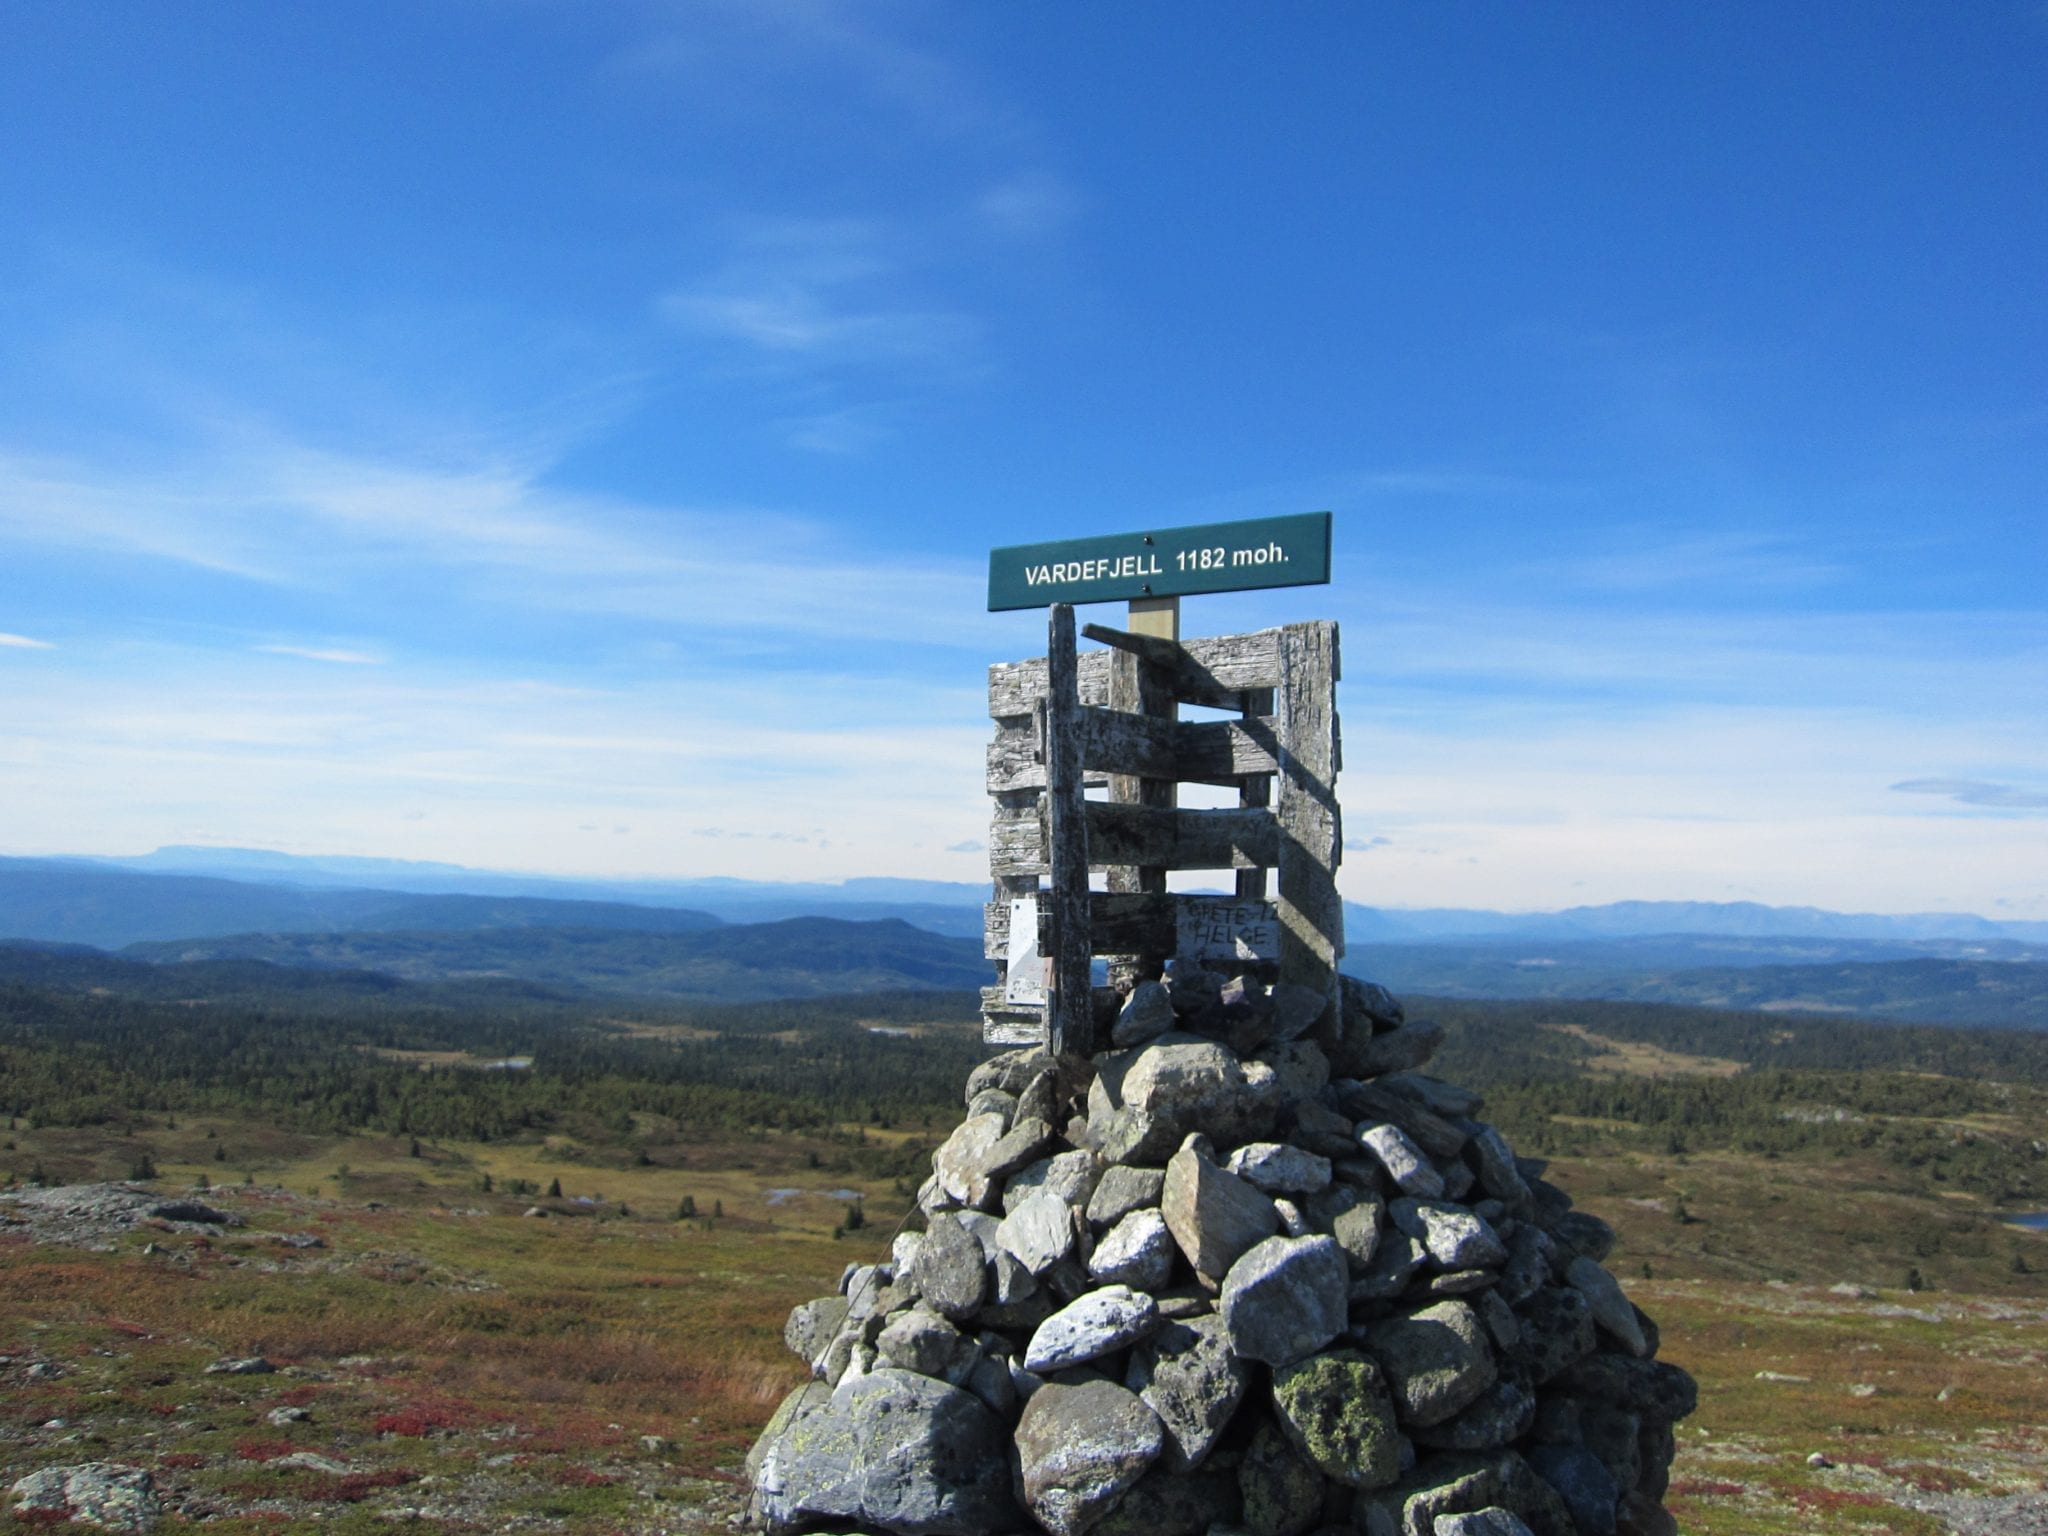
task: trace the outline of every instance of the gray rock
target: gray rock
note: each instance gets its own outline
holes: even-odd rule
[[[1018,1402],[1017,1392],[1011,1373],[1011,1363],[1007,1356],[989,1354],[984,1347],[961,1384],[983,1402],[1005,1423],[1014,1418]]]
[[[973,1316],[982,1307],[987,1291],[987,1261],[982,1245],[963,1223],[947,1213],[933,1216],[910,1268],[910,1278],[917,1293],[940,1314],[957,1322]]]
[[[996,1239],[1000,1250],[1010,1253],[1034,1276],[1042,1276],[1074,1253],[1078,1238],[1074,1208],[1055,1194],[1040,1191],[1021,1202],[1001,1223]]]
[[[1655,1420],[1669,1422],[1688,1417],[1697,1406],[1697,1384],[1686,1371],[1664,1362],[1638,1359],[1616,1353],[1598,1352],[1583,1358],[1556,1378],[1564,1390]]]
[[[970,1103],[982,1090],[994,1088],[1013,1096],[1020,1095],[1039,1073],[1055,1065],[1054,1058],[1042,1049],[1028,1047],[1001,1054],[978,1066],[970,1073],[965,1089],[965,1100]]]
[[[1175,1472],[1186,1472],[1204,1461],[1243,1400],[1251,1378],[1250,1368],[1233,1350],[1223,1318],[1210,1314],[1162,1324],[1134,1350],[1125,1383],[1160,1417],[1166,1437],[1163,1466]]]
[[[1538,1387],[1556,1378],[1594,1351],[1597,1344],[1590,1302],[1573,1287],[1541,1287],[1514,1308],[1518,1324],[1519,1340],[1513,1359],[1523,1375]]]
[[[207,1364],[204,1374],[247,1375],[272,1373],[277,1368],[266,1358],[261,1356],[224,1358]]]
[[[1160,1321],[1152,1298],[1123,1286],[1110,1286],[1085,1294],[1046,1319],[1033,1334],[1022,1359],[1026,1369],[1041,1374],[1082,1364],[1120,1350],[1150,1334]]]
[[[883,1365],[935,1378],[945,1378],[962,1366],[973,1345],[944,1316],[921,1304],[893,1317],[874,1340]]]
[[[1196,1147],[1184,1147],[1168,1162],[1162,1188],[1162,1211],[1175,1241],[1198,1275],[1218,1283],[1241,1254],[1276,1231],[1280,1221],[1271,1199],[1213,1162]]]
[[[1147,1292],[1163,1288],[1170,1278],[1177,1249],[1162,1212],[1155,1207],[1135,1210],[1100,1238],[1088,1262],[1088,1273],[1096,1280],[1127,1285]]]
[[[1553,1270],[1555,1247],[1550,1238],[1532,1222],[1520,1223],[1509,1241],[1510,1259],[1502,1271],[1501,1290],[1510,1304],[1517,1305],[1549,1283]]]
[[[1224,1166],[1231,1172],[1269,1194],[1312,1194],[1331,1184],[1331,1165],[1329,1159],[1290,1145],[1273,1142],[1253,1142],[1240,1147],[1231,1154]]]
[[[1513,1310],[1497,1291],[1489,1289],[1475,1297],[1473,1304],[1497,1348],[1503,1351],[1513,1351],[1520,1343],[1520,1325]]]
[[[809,1381],[787,1394],[770,1417],[763,1431],[750,1448],[745,1459],[745,1471],[750,1484],[758,1483],[761,1466],[785,1430],[799,1419],[825,1408],[831,1400],[831,1388],[821,1381]],[[302,1458],[314,1456],[310,1451],[279,1459],[278,1464],[304,1465]],[[313,1467],[312,1470],[341,1472],[347,1470],[337,1463],[330,1467]]]
[[[973,1236],[982,1248],[985,1260],[992,1261],[998,1250],[996,1235],[999,1225],[999,1219],[991,1214],[977,1210],[964,1209],[948,1213],[949,1217]]]
[[[1377,1082],[1346,1081],[1333,1084],[1338,1109],[1361,1124],[1384,1122],[1398,1127],[1427,1157],[1444,1160],[1460,1157],[1469,1137],[1458,1125],[1426,1108],[1414,1099],[1384,1088]]]
[[[1340,1212],[1332,1222],[1331,1233],[1344,1250],[1355,1272],[1362,1275],[1369,1272],[1379,1249],[1386,1207],[1380,1200],[1361,1197],[1350,1209]]]
[[[1162,1459],[1124,1495],[1106,1517],[1090,1529],[1089,1536],[1201,1536],[1215,1528],[1235,1524],[1241,1514],[1241,1498],[1235,1469],[1208,1469],[1192,1474],[1169,1471]]]
[[[1330,1082],[1331,1072],[1328,1058],[1313,1040],[1270,1043],[1245,1064],[1248,1073],[1262,1066],[1272,1072],[1274,1096],[1279,1106],[1286,1108],[1314,1100]],[[1228,1138],[1232,1140],[1251,1139],[1247,1136]]]
[[[1591,1258],[1581,1255],[1571,1260],[1566,1271],[1566,1281],[1587,1298],[1596,1324],[1616,1339],[1635,1357],[1645,1357],[1651,1352],[1635,1311],[1612,1274]]]
[[[977,1536],[1015,1529],[1023,1518],[1010,1488],[1008,1435],[995,1415],[973,1394],[918,1374],[880,1368],[833,1394],[824,1407],[791,1416],[764,1452],[755,1475],[755,1511],[773,1530],[788,1531],[830,1521],[862,1522],[917,1536]]]
[[[1405,1071],[1380,1077],[1374,1087],[1395,1093],[1426,1109],[1433,1114],[1454,1122],[1478,1114],[1483,1107],[1483,1096],[1471,1090],[1416,1071]]]
[[[1349,1292],[1351,1301],[1383,1300],[1400,1295],[1428,1262],[1427,1252],[1420,1242],[1402,1233],[1383,1230],[1372,1263],[1351,1281]]]
[[[1348,1118],[1312,1098],[1296,1104],[1292,1112],[1294,1126],[1290,1141],[1304,1149],[1334,1160],[1357,1155],[1354,1125]]]
[[[1400,1438],[1394,1406],[1379,1368],[1357,1352],[1346,1350],[1313,1355],[1275,1370],[1273,1380],[1274,1407],[1280,1425],[1298,1450],[1328,1478],[1354,1488],[1380,1488],[1396,1482],[1400,1469]]]
[[[1039,1290],[1038,1281],[1026,1266],[1012,1253],[1000,1248],[991,1266],[992,1281],[991,1299],[995,1305],[1008,1306],[1027,1300]]]
[[[1086,1214],[1091,1224],[1098,1227],[1112,1226],[1134,1210],[1159,1206],[1164,1182],[1164,1169],[1134,1167],[1120,1164],[1111,1166],[1104,1171],[1088,1202]]]
[[[1163,1446],[1160,1421],[1136,1395],[1107,1380],[1096,1380],[1077,1385],[1047,1383],[1031,1397],[1019,1421],[1015,1437],[1023,1498],[1033,1517],[1055,1536],[1080,1536],[1109,1513],[1119,1498],[1141,1479]]]
[[[915,1262],[916,1255],[923,1242],[923,1232],[898,1232],[891,1242],[889,1266],[895,1274],[905,1276],[909,1274]]]
[[[1174,1028],[1176,1019],[1171,998],[1165,987],[1156,981],[1147,981],[1135,987],[1119,1013],[1110,1035],[1111,1043],[1117,1050],[1140,1045]]]
[[[1243,1530],[1251,1536],[1301,1536],[1320,1524],[1324,1498],[1324,1484],[1321,1472],[1298,1451],[1284,1432],[1272,1421],[1263,1422],[1248,1444],[1239,1471]]]
[[[1441,1176],[1403,1130],[1387,1122],[1363,1126],[1358,1133],[1359,1142],[1375,1157],[1398,1188],[1405,1194],[1420,1198],[1440,1198],[1445,1191]]]
[[[1397,998],[1381,984],[1350,976],[1342,976],[1340,980],[1340,999],[1342,1011],[1347,1020],[1356,1018],[1385,1029],[1395,1028],[1405,1021],[1405,1010]]]
[[[1547,1222],[1550,1234],[1569,1261],[1570,1257],[1583,1255],[1597,1262],[1603,1262],[1612,1250],[1615,1240],[1614,1229],[1602,1219],[1587,1212],[1567,1210]]]
[[[1475,1402],[1496,1381],[1496,1366],[1481,1323],[1468,1303],[1452,1299],[1371,1327],[1365,1345],[1386,1372],[1402,1422],[1419,1426],[1437,1425]]]
[[[1014,1120],[1018,1103],[1016,1097],[995,1088],[987,1088],[976,1094],[968,1103],[966,1112],[969,1117],[984,1114],[997,1114],[1004,1120],[1006,1128]]]
[[[277,1458],[269,1464],[280,1469],[295,1469],[308,1470],[334,1476],[345,1475],[350,1469],[347,1464],[309,1451],[293,1452]],[[818,1393],[818,1401],[823,1402],[830,1394],[822,1384],[813,1382],[798,1389],[798,1393]]]
[[[1018,1097],[1013,1123],[1027,1119],[1037,1119],[1057,1125],[1062,1120],[1059,1072],[1055,1068],[1048,1066],[1036,1074]]]
[[[1440,1047],[1444,1036],[1441,1027],[1433,1022],[1418,1021],[1368,1035],[1347,1025],[1343,1037],[1332,1054],[1332,1067],[1347,1078],[1366,1079],[1421,1067],[1429,1061]]]
[[[814,1368],[823,1357],[828,1346],[847,1321],[849,1306],[844,1296],[828,1296],[801,1304],[792,1310],[785,1326],[784,1340],[791,1352]]]
[[[1559,1494],[1582,1536],[1616,1536],[1616,1508],[1622,1492],[1598,1457],[1582,1447],[1541,1446],[1532,1448],[1526,1459],[1531,1468]]]
[[[1436,1201],[1405,1198],[1392,1201],[1388,1211],[1396,1228],[1423,1242],[1433,1260],[1446,1270],[1496,1267],[1505,1263],[1509,1252],[1488,1222],[1466,1209]]]
[[[165,1513],[149,1471],[102,1461],[41,1469],[14,1482],[11,1490],[16,1496],[15,1517],[23,1522],[45,1514],[123,1532],[145,1532],[152,1529]]]
[[[1223,1142],[1236,1143],[1259,1138],[1271,1128],[1279,1108],[1278,1083],[1271,1065],[1243,1060],[1220,1043],[1170,1033],[1130,1052],[1113,1052],[1097,1058],[1097,1076],[1089,1091],[1089,1121],[1105,1158],[1112,1162],[1152,1163],[1165,1158],[1190,1131],[1200,1129]]]
[[[985,1209],[991,1204],[994,1192],[989,1160],[1008,1129],[1004,1115],[980,1114],[963,1119],[933,1156],[935,1179],[940,1193],[958,1204]]]
[[[1006,1214],[1035,1194],[1051,1194],[1078,1209],[1086,1208],[1104,1165],[1093,1153],[1086,1150],[1074,1150],[1039,1160],[1024,1167],[1009,1178],[1003,1194],[1002,1207]]]
[[[1498,1380],[1471,1405],[1446,1420],[1431,1426],[1412,1426],[1411,1433],[1417,1443],[1439,1450],[1484,1451],[1511,1444],[1529,1432],[1535,1421],[1538,1404],[1533,1394],[1511,1379]]]
[[[1463,1127],[1469,1133],[1468,1154],[1475,1160],[1478,1186],[1486,1195],[1501,1200],[1511,1211],[1526,1211],[1532,1204],[1531,1192],[1521,1175],[1512,1151],[1497,1129],[1492,1126],[1474,1123]]]
[[[1300,1207],[1293,1201],[1281,1196],[1274,1196],[1274,1205],[1279,1218],[1281,1235],[1298,1238],[1316,1235],[1316,1231]]]
[[[1349,1269],[1344,1253],[1332,1237],[1316,1236],[1304,1238],[1271,1237],[1248,1249],[1229,1269],[1222,1288],[1220,1309],[1236,1353],[1280,1368],[1324,1347],[1347,1327]]]
[[[1272,989],[1271,1039],[1282,1042],[1290,1042],[1306,1035],[1331,1011],[1331,997],[1320,989],[1283,982]]]
[[[265,1416],[268,1423],[280,1427],[296,1423],[311,1422],[312,1415],[308,1409],[298,1406],[285,1405],[271,1409]]]
[[[1433,1521],[1434,1536],[1534,1536],[1528,1525],[1511,1511],[1497,1506],[1491,1506],[1485,1509],[1471,1512],[1439,1515]]]

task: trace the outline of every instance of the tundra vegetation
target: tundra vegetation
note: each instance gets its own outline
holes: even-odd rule
[[[0,1488],[40,1469],[109,1461],[149,1471],[170,1528],[475,1529],[712,1531],[739,1505],[739,1457],[801,1369],[781,1343],[782,1319],[852,1262],[883,1258],[981,1048],[972,995],[926,992],[696,1007],[568,998],[501,982],[414,984],[237,962],[145,968],[41,951],[0,978]],[[2048,1237],[1999,1218],[2048,1208],[2048,1036],[1620,1003],[1432,1003],[1407,999],[1448,1031],[1433,1071],[1487,1093],[1487,1118],[1621,1236],[1610,1262],[1703,1390],[1683,1433],[1669,1504],[1687,1533],[1994,1530],[2001,1500],[2041,1488],[2048,1449]],[[95,1214],[53,1187],[127,1183],[144,1197]],[[260,1359],[274,1370],[208,1372],[209,1364]]]

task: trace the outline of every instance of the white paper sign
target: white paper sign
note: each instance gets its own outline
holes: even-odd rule
[[[1219,897],[1182,897],[1177,905],[1177,954],[1194,960],[1278,960],[1280,927],[1276,903],[1266,899]]]
[[[1045,1000],[1044,966],[1038,950],[1039,923],[1037,898],[1029,896],[1011,899],[1004,1001],[1013,1004],[1043,1005]]]

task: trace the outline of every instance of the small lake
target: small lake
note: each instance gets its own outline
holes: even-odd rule
[[[1997,1218],[2002,1222],[2034,1230],[2048,1231],[2048,1211],[2029,1213],[2010,1213],[2002,1214]]]

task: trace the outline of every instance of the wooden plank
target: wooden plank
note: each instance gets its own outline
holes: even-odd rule
[[[1150,866],[1168,870],[1212,870],[1272,867],[1280,862],[1283,841],[1279,822],[1270,812],[1232,808],[1192,810],[1123,806],[1101,801],[1084,801],[1088,858],[1092,870],[1108,870],[1120,865]],[[991,866],[1004,875],[1045,874],[1044,832],[1028,822],[1008,822],[991,825]]]
[[[1237,695],[1246,689],[1274,687],[1280,679],[1279,631],[1271,630],[1238,635],[1202,637],[1176,642],[1092,624],[1082,631],[1089,638],[1136,656],[1161,672],[1179,701],[1224,708],[1234,708]]]
[[[1280,680],[1280,629],[1234,635],[1195,637],[1178,642],[1183,659],[1175,663],[1174,688],[1178,700],[1232,710],[1241,691],[1276,687]],[[989,670],[989,714],[996,720],[1029,716],[1047,690],[1045,657],[992,665]],[[1111,661],[1110,651],[1087,651],[1078,656],[1078,686],[1081,703],[1100,706],[1109,704]],[[1087,625],[1089,637],[1124,636],[1128,632]],[[1141,635],[1132,639],[1154,645],[1174,644]]]
[[[1270,747],[1277,772],[1278,758],[1277,724],[1271,717],[1275,706],[1273,689],[1245,690],[1240,696],[1239,708],[1245,719],[1242,728],[1249,734],[1257,730],[1261,743]],[[1262,773],[1240,779],[1239,807],[1250,810],[1270,808],[1272,801],[1272,779]],[[1246,869],[1236,872],[1236,892],[1242,898],[1263,898],[1268,892],[1268,875],[1265,869]]]
[[[1236,965],[1279,958],[1280,929],[1276,904],[1260,898],[1156,892],[1095,892],[1090,899],[1091,947],[1097,956],[1161,953],[1209,963]],[[985,954],[998,962],[1007,956],[1012,923],[1012,903],[1007,899],[985,905]]]
[[[1277,772],[1277,721],[1267,716],[1241,720],[1167,722],[1091,706],[1082,708],[1084,736],[1084,783],[1091,788],[1121,773],[1185,782],[1233,786],[1246,777]],[[1002,722],[987,751],[987,788],[993,794],[1042,788],[1046,777],[1039,757],[1036,729],[1013,720]]]
[[[1280,980],[1326,992],[1334,1007],[1338,997],[1337,963],[1343,952],[1342,908],[1334,877],[1341,851],[1341,826],[1335,786],[1336,748],[1334,684],[1338,674],[1338,641],[1336,624],[1324,621],[1287,626],[1281,633],[1282,674],[1275,707],[1280,721],[1281,764],[1277,781],[1276,816],[1279,830],[1278,905],[1282,930]]]
[[[1089,803],[1084,799],[1075,625],[1072,605],[1054,604],[1049,612],[1048,687],[1045,720],[1045,753],[1048,781],[1045,793],[1045,838],[1050,885],[1041,898],[1050,950],[1050,996],[1047,1009],[1047,1047],[1055,1056],[1088,1056],[1092,1051],[1094,1032],[1091,998],[1092,970],[1089,928]]]
[[[1130,652],[1112,656],[1110,708],[1085,712],[1084,764],[1110,770],[1109,801],[1113,804],[1171,811],[1177,800],[1178,759],[1173,733],[1177,708],[1167,671]],[[1111,983],[1129,985],[1161,976],[1172,949],[1156,940],[1156,930],[1150,943],[1098,945],[1108,956]],[[1108,893],[1127,896],[1164,895],[1167,887],[1167,869],[1156,865],[1118,864],[1107,869]],[[1131,630],[1170,644],[1178,640],[1179,603],[1171,599],[1159,604],[1131,604]]]

